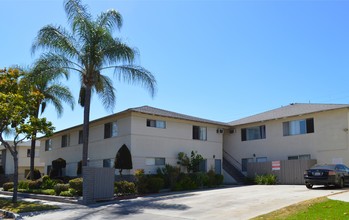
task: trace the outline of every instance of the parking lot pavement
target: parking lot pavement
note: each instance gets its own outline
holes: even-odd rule
[[[157,218],[166,220],[179,219],[247,219],[276,210],[289,205],[313,198],[324,196],[329,196],[346,190],[335,189],[315,188],[309,191],[305,186],[297,185],[276,185],[272,186],[258,185],[248,186],[234,187],[210,190],[176,193],[172,193],[165,195],[155,195],[142,197],[128,200],[118,201],[90,206],[85,206],[74,204],[68,204],[61,208],[63,209],[46,212],[33,216],[24,216],[23,219],[108,219],[152,219]]]

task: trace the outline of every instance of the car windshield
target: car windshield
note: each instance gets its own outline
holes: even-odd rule
[[[318,169],[331,170],[335,170],[335,166],[337,165],[316,165],[310,168],[313,169]]]

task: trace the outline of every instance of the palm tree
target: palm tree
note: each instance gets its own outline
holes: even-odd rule
[[[93,91],[97,94],[101,100],[105,108],[111,110],[115,105],[115,90],[111,78],[105,74],[113,73],[116,78],[131,83],[138,83],[143,86],[154,96],[156,88],[156,81],[154,76],[147,70],[133,63],[138,52],[124,43],[118,38],[113,37],[113,31],[122,27],[122,17],[120,13],[113,9],[103,12],[94,20],[91,14],[87,11],[87,6],[82,4],[80,0],[66,0],[64,3],[65,9],[71,29],[71,33],[61,26],[47,25],[40,30],[33,44],[32,49],[33,53],[39,48],[48,50],[42,57],[45,61],[52,63],[57,67],[66,69],[70,72],[75,72],[79,74],[81,86],[79,97],[79,104],[84,107],[82,166],[87,166],[90,107],[91,98]]]
[[[66,69],[61,68],[53,67],[48,63],[44,60],[38,60],[34,65],[26,74],[23,79],[28,81],[37,91],[44,95],[44,99],[38,101],[36,111],[34,117],[38,118],[40,112],[41,114],[45,111],[47,104],[52,104],[55,108],[57,112],[58,118],[63,114],[63,108],[62,101],[70,105],[71,108],[74,109],[74,99],[68,87],[64,86],[60,83],[58,81],[60,77],[64,76],[68,77]],[[34,131],[32,137],[31,143],[30,158],[30,179],[33,180],[34,178],[34,167],[35,157],[36,137],[37,133],[38,132]]]

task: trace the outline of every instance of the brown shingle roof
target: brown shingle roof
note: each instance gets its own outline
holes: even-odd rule
[[[137,112],[146,114],[160,116],[178,119],[180,119],[198,122],[214,124],[226,126],[229,126],[229,124],[221,122],[214,121],[196,117],[178,113],[165,110],[152,107],[148,106],[141,106],[143,107],[131,108],[125,111],[128,111]]]
[[[287,106],[285,106],[258,114],[247,117],[234,121],[230,122],[229,124],[233,126],[238,125],[247,124],[257,122],[261,122],[269,120],[284,118],[288,117],[301,115],[318,112],[333,110],[343,108],[349,108],[349,104],[313,104],[299,103],[295,103]]]

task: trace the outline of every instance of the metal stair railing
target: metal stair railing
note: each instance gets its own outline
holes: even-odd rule
[[[234,158],[234,157],[224,150],[223,151],[223,158],[224,158],[232,165],[240,172],[242,172],[242,166],[240,162]]]

